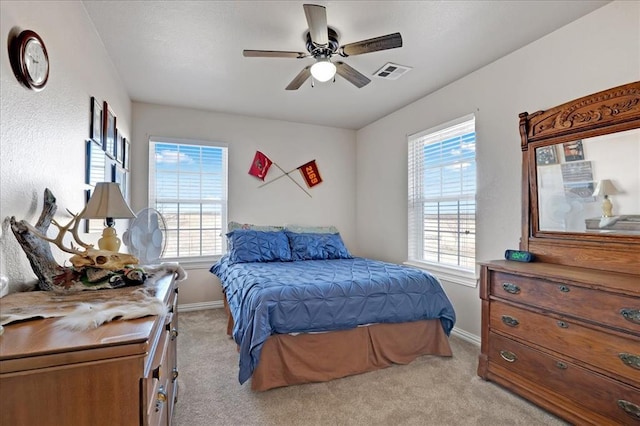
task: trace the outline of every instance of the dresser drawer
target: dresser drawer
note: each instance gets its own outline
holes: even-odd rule
[[[154,389],[151,400],[147,408],[148,425],[153,426],[168,425],[170,417],[169,410],[171,404],[169,402],[167,392],[167,384],[168,380],[162,381],[155,381]]]
[[[177,341],[179,333],[178,332],[178,322],[177,299],[175,304],[172,308],[172,319],[168,326],[169,340],[166,355],[166,364],[168,367],[168,398],[170,402],[169,406],[168,417],[171,418],[173,413],[173,407],[178,398],[178,376],[179,374],[177,366]]]
[[[589,411],[594,411],[615,420],[621,424],[633,424],[634,419],[638,420],[634,413],[640,409],[640,390],[636,388],[616,381],[578,366],[565,359],[557,358],[502,336],[490,332],[489,343],[489,363],[499,365],[517,375],[549,389],[556,393],[572,400]]]
[[[144,380],[144,385],[147,391],[146,396],[146,401],[148,425],[154,425],[167,424],[167,406],[169,402],[168,396],[171,371],[168,362],[167,355],[170,343],[170,337],[168,332],[164,330],[160,336],[160,340],[153,355],[151,370],[149,374]]]
[[[512,335],[521,341],[529,342],[582,361],[593,366],[598,369],[615,374],[623,381],[640,387],[640,368],[638,362],[640,358],[640,339],[630,335],[626,338],[587,327],[577,322],[568,320],[560,320],[503,303],[495,302],[491,305],[490,320],[490,329]]]
[[[557,312],[581,318],[631,332],[640,336],[640,320],[638,316],[640,309],[640,298],[620,295],[599,290],[559,283],[548,280],[533,278],[495,271],[490,271],[490,295],[520,303],[553,310]]]
[[[172,341],[170,330],[174,315],[170,310],[164,318],[158,331],[159,333],[157,344],[152,347],[148,357],[151,363],[148,370],[148,374],[143,381],[146,394],[145,400],[146,402],[145,406],[147,411],[147,424],[155,426],[160,425],[167,425],[172,401],[170,396],[171,392],[171,381],[172,367],[170,357],[170,351],[175,348],[175,342]]]

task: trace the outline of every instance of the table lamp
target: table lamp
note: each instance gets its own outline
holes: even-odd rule
[[[105,219],[106,225],[102,234],[102,238],[98,241],[98,245],[101,250],[106,250],[116,252],[120,250],[121,241],[117,236],[114,219],[125,218],[132,218],[136,217],[125,201],[121,191],[119,183],[109,182],[98,182],[81,217],[85,219]]]
[[[602,195],[604,196],[602,206],[602,217],[612,217],[613,215],[612,211],[613,207],[611,200],[609,199],[609,195],[614,195],[619,193],[619,192],[610,179],[605,179],[599,181],[597,185],[593,194],[596,197]]]

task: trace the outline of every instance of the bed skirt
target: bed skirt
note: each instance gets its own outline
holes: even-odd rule
[[[363,326],[353,329],[319,333],[283,334],[273,335],[266,340],[262,349],[259,362],[252,376],[251,388],[257,392],[284,386],[315,382],[322,382],[384,368],[394,364],[408,364],[421,355],[453,356],[448,339],[439,319],[412,322]],[[228,326],[227,331],[230,336],[233,329],[233,321],[225,301],[228,317]]]

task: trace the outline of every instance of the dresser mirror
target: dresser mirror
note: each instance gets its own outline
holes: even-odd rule
[[[522,206],[522,234],[520,249],[532,252],[539,261],[607,270],[618,270],[636,273],[640,270],[640,80],[580,98],[553,108],[529,114],[525,112],[519,115],[523,165]]]
[[[538,230],[542,231],[615,235],[640,235],[640,128],[540,147],[535,148],[537,196],[531,201],[538,204]]]

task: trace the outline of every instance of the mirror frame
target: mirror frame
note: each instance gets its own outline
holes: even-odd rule
[[[640,272],[640,235],[609,234],[545,231],[539,230],[539,217],[536,158],[535,153],[536,148],[640,128],[640,81],[630,83],[580,98],[550,109],[529,114],[525,112],[519,114],[519,127],[521,139],[522,161],[522,236],[519,249],[530,251],[535,254],[537,259],[551,263],[580,266],[597,269],[636,273]],[[635,263],[631,265],[623,265],[628,262]]]

